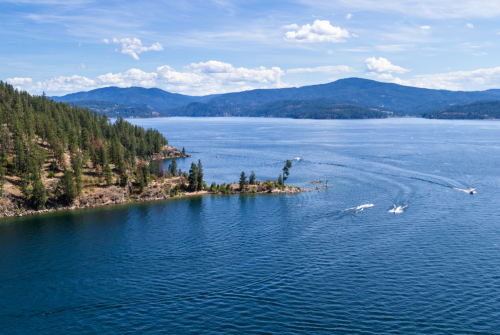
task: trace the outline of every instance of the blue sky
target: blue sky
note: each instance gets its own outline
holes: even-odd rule
[[[127,87],[131,86],[158,87],[173,92],[196,95],[230,92],[259,88],[291,87],[325,83],[348,77],[358,77],[419,87],[458,90],[482,90],[500,87],[500,1],[442,0],[377,0],[241,1],[221,0],[207,1],[154,1],[30,0],[10,1],[0,0],[0,77],[22,90],[37,94],[59,95],[109,86]]]

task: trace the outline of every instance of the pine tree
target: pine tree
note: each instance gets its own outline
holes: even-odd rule
[[[198,180],[197,190],[199,191],[203,189],[203,182],[204,184],[203,177],[203,168],[201,162],[201,160],[199,160],[197,168],[198,168],[198,176],[197,180]]]
[[[38,210],[45,209],[45,204],[47,200],[46,190],[40,178],[36,178],[34,183],[33,192],[31,199],[31,203],[34,209]]]
[[[169,164],[168,170],[169,168],[169,173],[173,175],[171,176],[175,176],[176,175],[178,171],[177,170],[177,164],[175,158],[173,158],[170,165]]]
[[[247,184],[248,184],[247,179],[247,178],[244,171],[242,171],[240,176],[239,187],[240,185],[240,189],[242,192]]]
[[[82,162],[78,154],[74,154],[71,160],[72,166],[74,173],[74,177],[76,189],[76,192],[77,196],[81,196],[83,188],[82,173],[83,169]]]
[[[251,174],[249,180],[249,184],[251,185],[255,185],[256,181],[256,177],[254,172],[252,169]]]
[[[192,191],[196,191],[198,188],[198,169],[197,165],[193,162],[192,161],[191,167],[189,173],[188,179],[189,185],[189,190]]]
[[[75,199],[77,190],[71,172],[65,167],[64,166],[63,175],[60,182],[60,183],[62,190],[62,195],[61,195],[63,200],[67,205],[71,205]]]
[[[289,174],[289,170],[290,170],[292,166],[292,162],[290,160],[286,160],[285,167],[284,165],[283,172],[283,182],[279,185],[284,185],[284,183],[288,178]]]
[[[103,171],[103,174],[106,181],[106,183],[108,186],[112,185],[112,171],[109,165],[110,164],[106,164]]]
[[[4,192],[5,178],[5,171],[2,163],[0,161],[0,198],[2,197]]]
[[[280,173],[277,184],[281,186],[282,184],[283,186],[283,178],[281,174]]]
[[[185,156],[186,154],[184,146],[182,149],[182,155]]]

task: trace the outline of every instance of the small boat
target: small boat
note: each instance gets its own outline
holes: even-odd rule
[[[215,156],[215,158],[219,158],[219,156]]]
[[[295,157],[294,159],[298,161],[302,158],[299,157]]]

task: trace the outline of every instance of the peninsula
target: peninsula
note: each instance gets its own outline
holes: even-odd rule
[[[278,181],[257,182],[253,170],[248,182],[243,171],[239,183],[218,185],[214,182],[209,186],[205,183],[201,161],[192,164],[189,172],[177,169],[176,158],[191,157],[184,151],[170,146],[167,139],[158,131],[135,126],[119,117],[113,124],[105,113],[100,115],[85,108],[53,101],[45,96],[35,96],[16,90],[11,85],[0,82],[0,217],[20,216],[58,210],[98,207],[132,201],[145,201],[200,194],[273,193],[299,193],[302,189],[283,185],[292,162],[287,162]],[[164,159],[171,159],[170,165],[165,170]]]

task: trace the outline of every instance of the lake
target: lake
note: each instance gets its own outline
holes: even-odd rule
[[[401,118],[382,120],[304,120],[249,118],[168,118],[130,120],[137,125],[158,128],[174,147],[185,148],[193,157],[176,161],[185,172],[192,161],[202,160],[207,184],[238,181],[241,171],[255,171],[258,180],[277,179],[286,159],[294,160],[288,183],[312,190],[298,195],[246,195],[194,197],[0,220],[0,332],[6,334],[118,334],[257,333],[306,334],[310,333],[397,334],[498,334],[500,327],[500,181],[499,177],[500,123],[492,121],[450,121]],[[313,190],[312,180],[330,181],[328,190]]]

